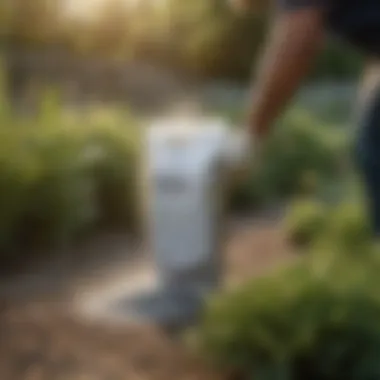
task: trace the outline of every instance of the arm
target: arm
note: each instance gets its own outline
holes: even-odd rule
[[[248,122],[249,126],[249,132],[258,137],[265,137],[272,124],[294,94],[307,73],[319,49],[323,36],[323,8],[319,6],[308,6],[288,11],[282,11],[277,15],[269,41],[257,71],[254,93],[250,102]]]

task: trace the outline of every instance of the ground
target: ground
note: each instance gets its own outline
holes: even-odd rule
[[[94,321],[90,322],[72,313],[72,301],[77,287],[81,284],[81,294],[85,289],[90,290],[114,270],[110,264],[112,261],[119,268],[133,265],[140,259],[133,255],[126,257],[125,253],[128,243],[124,237],[113,236],[103,239],[103,247],[99,241],[86,248],[103,253],[101,260],[88,259],[79,266],[74,263],[57,263],[41,270],[31,277],[21,277],[4,282],[1,295],[3,300],[0,306],[0,372],[2,380],[190,380],[221,380],[227,377],[212,370],[191,354],[177,341],[171,339],[158,329],[153,327],[143,327],[113,326]],[[230,234],[227,240],[226,259],[226,284],[233,286],[253,276],[262,275],[275,266],[287,263],[295,257],[286,243],[277,218],[267,218],[241,221],[231,223]]]

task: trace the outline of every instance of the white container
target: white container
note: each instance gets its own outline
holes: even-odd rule
[[[172,119],[156,122],[147,130],[147,173],[149,205],[148,210],[149,239],[156,263],[159,277],[165,287],[191,289],[208,292],[219,285],[223,272],[222,235],[221,230],[225,217],[221,209],[223,197],[223,178],[234,165],[239,165],[246,156],[244,136],[235,133],[220,119]]]

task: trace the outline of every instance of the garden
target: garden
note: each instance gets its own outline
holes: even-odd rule
[[[0,377],[6,380],[135,380],[139,379],[186,380],[375,380],[380,378],[380,246],[372,241],[363,191],[350,154],[353,139],[348,116],[351,107],[346,98],[350,90],[334,91],[334,82],[351,83],[361,69],[360,57],[332,40],[328,42],[306,84],[329,88],[310,97],[302,91],[289,110],[278,122],[265,145],[259,165],[253,161],[247,176],[232,183],[226,199],[230,220],[256,220],[257,215],[264,215],[265,227],[253,225],[233,232],[233,245],[229,249],[227,271],[239,279],[235,285],[210,298],[198,325],[186,332],[180,344],[156,329],[112,328],[93,326],[52,311],[60,296],[29,306],[34,299],[27,294],[18,306],[11,291],[7,300],[0,299]],[[252,1],[253,12],[238,16],[218,0],[167,0],[167,6],[156,6],[159,2],[135,2],[141,5],[127,11],[122,0],[100,2],[98,13],[84,12],[95,17],[67,17],[59,2],[14,0],[0,3],[0,53],[6,52],[7,73],[0,78],[0,279],[15,276],[36,263],[50,263],[60,254],[79,267],[78,251],[71,249],[108,231],[116,231],[140,243],[144,232],[143,216],[144,196],[141,180],[141,170],[145,121],[129,105],[124,93],[131,91],[144,104],[153,84],[147,77],[130,74],[132,81],[124,81],[126,64],[146,62],[179,73],[197,85],[217,84],[215,93],[227,95],[225,103],[211,102],[208,111],[223,117],[236,127],[242,123],[242,98],[232,101],[234,93],[226,84],[231,82],[244,92],[254,62],[260,53],[269,15],[268,2]],[[114,260],[108,241],[100,251],[104,262]],[[38,96],[27,92],[32,81],[38,82],[44,89]],[[31,113],[22,113],[24,95],[36,105]],[[283,258],[289,253],[292,258],[283,265],[273,266],[272,257]],[[281,216],[274,221],[266,216],[270,209]],[[23,288],[32,288],[32,280],[27,276]],[[64,95],[52,84],[59,82],[66,91]],[[72,304],[64,303],[64,312],[69,313]],[[31,51],[38,59],[25,59]],[[3,280],[0,290],[7,292]],[[104,63],[107,69],[96,71]],[[73,107],[67,107],[67,97]],[[96,99],[116,100],[103,102]]]
[[[352,137],[337,116],[331,113],[332,122],[322,121],[305,108],[295,106],[278,123],[264,150],[262,164],[258,169],[255,165],[245,181],[234,184],[228,203],[230,215],[252,214],[270,207],[285,207],[285,215],[281,224],[288,242],[300,257],[290,266],[270,271],[210,300],[201,323],[191,334],[194,338],[192,347],[208,362],[225,373],[234,373],[245,379],[306,379],[327,380],[350,379],[371,380],[380,377],[380,307],[378,273],[380,266],[377,247],[371,240],[361,187],[348,154]],[[71,112],[61,106],[58,94],[50,89],[41,100],[38,112],[32,117],[14,116],[4,97],[0,113],[1,127],[0,191],[1,217],[0,256],[3,269],[15,263],[27,263],[34,260],[49,260],[49,254],[54,248],[74,245],[82,239],[88,239],[105,229],[118,229],[135,236],[141,233],[141,204],[140,171],[143,128],[140,120],[127,110],[90,105],[79,112]],[[238,112],[223,110],[226,118],[238,125]]]

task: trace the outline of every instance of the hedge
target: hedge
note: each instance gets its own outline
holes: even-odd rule
[[[369,246],[372,240],[372,232],[365,203],[361,197],[356,197],[350,196],[337,202],[330,204],[316,198],[309,198],[299,199],[289,205],[288,210],[283,222],[283,226],[287,239],[296,247],[313,249],[322,246],[328,249],[332,247],[343,250],[348,254],[356,254],[361,255],[361,251]]]
[[[198,346],[204,356],[219,368],[239,375],[241,379],[274,380],[286,379],[291,380],[367,380],[380,378],[380,308],[378,271],[380,263],[374,249],[368,249],[358,258],[347,257],[343,252],[331,251],[330,255],[314,256],[301,260],[289,268],[282,269],[264,278],[256,279],[236,290],[213,299],[209,304],[198,331]]]
[[[253,163],[251,173],[241,187],[236,188],[232,198],[232,206],[236,209],[251,209],[287,199],[296,195],[317,194],[328,181],[337,181],[346,174],[343,166],[348,139],[346,135],[340,130],[322,125],[307,112],[295,108],[275,127],[273,132],[266,141],[259,165]]]
[[[54,247],[68,244],[82,235],[99,227],[121,227],[128,231],[136,230],[138,226],[138,203],[137,174],[139,155],[139,137],[136,120],[126,112],[105,110],[99,107],[88,109],[78,113],[63,111],[53,93],[41,103],[41,108],[36,117],[17,117],[4,110],[0,115],[0,207],[2,211],[0,217],[0,248],[1,256],[13,255],[24,247]]]

